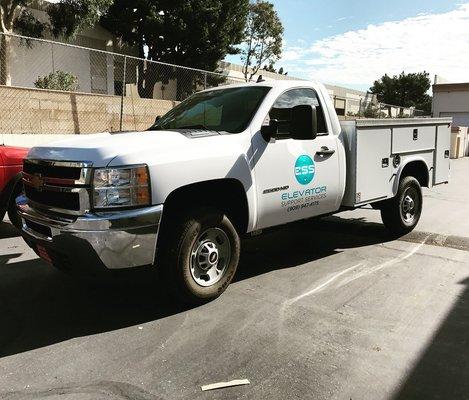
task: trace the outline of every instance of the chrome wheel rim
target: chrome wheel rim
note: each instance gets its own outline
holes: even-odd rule
[[[190,259],[190,269],[192,277],[197,284],[204,287],[208,287],[214,285],[224,276],[231,257],[231,247],[229,239],[225,232],[218,228],[210,228],[199,235],[192,248]]]
[[[418,194],[415,188],[410,187],[405,190],[402,198],[401,205],[401,214],[403,219],[406,224],[410,224],[414,222],[420,206],[420,202]]]

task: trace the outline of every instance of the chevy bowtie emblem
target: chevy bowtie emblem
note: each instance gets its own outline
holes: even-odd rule
[[[44,178],[40,175],[31,175],[29,181],[30,185],[39,191],[43,189],[45,182]]]

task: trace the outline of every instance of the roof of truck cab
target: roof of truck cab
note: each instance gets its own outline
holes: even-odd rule
[[[208,88],[201,92],[207,91],[220,90],[231,88],[244,87],[254,87],[259,86],[263,87],[280,88],[289,88],[309,86],[316,86],[320,84],[320,83],[316,81],[298,80],[278,80],[274,81],[270,81],[252,82],[240,83],[224,85],[216,87]]]
[[[269,81],[242,83],[227,85],[207,89],[204,91],[221,90],[231,88],[252,87],[265,87],[274,89],[277,92],[272,94],[275,95],[292,88],[312,88],[322,95],[324,107],[325,105],[329,117],[331,133],[339,134],[341,130],[339,121],[334,109],[334,106],[325,86],[318,81],[308,80],[278,80],[276,81]]]

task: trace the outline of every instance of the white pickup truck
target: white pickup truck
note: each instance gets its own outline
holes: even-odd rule
[[[216,298],[226,289],[236,272],[240,253],[240,236],[274,226],[371,204],[380,210],[384,224],[395,234],[405,234],[416,226],[422,210],[422,188],[449,182],[450,120],[441,118],[361,120],[340,123],[325,87],[319,83],[300,81],[275,81],[219,87],[196,93],[163,116],[147,131],[79,136],[31,149],[24,164],[25,199],[18,198],[18,209],[22,218],[24,239],[42,257],[60,269],[81,272],[156,265],[169,286],[185,301],[196,303]]]

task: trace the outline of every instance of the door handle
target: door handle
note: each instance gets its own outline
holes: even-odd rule
[[[315,153],[318,155],[324,156],[327,155],[331,155],[335,153],[335,150],[333,149],[329,149],[328,147],[324,146],[322,146],[320,150]]]

